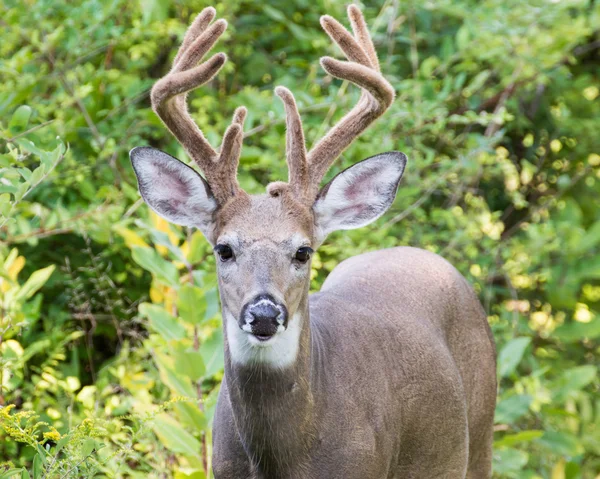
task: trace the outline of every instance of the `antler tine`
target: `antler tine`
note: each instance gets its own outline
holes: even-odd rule
[[[216,15],[216,10],[212,7],[204,8],[201,13],[197,15],[195,19],[187,30],[181,45],[173,61],[173,67],[177,64],[182,55],[187,49],[194,39],[198,38],[203,31],[205,31]]]
[[[309,176],[306,150],[302,123],[294,97],[290,90],[284,87],[280,86],[275,89],[275,92],[282,101],[286,112],[286,156],[288,165],[289,175],[288,181],[295,193],[301,198],[305,198],[309,192]]]
[[[227,27],[227,21],[220,19],[210,25],[216,14],[214,7],[207,7],[199,14],[187,31],[181,46],[175,58],[171,71],[154,85],[151,92],[151,101],[154,111],[201,169],[218,203],[222,204],[240,191],[236,176],[237,167],[241,150],[243,123],[247,111],[242,107],[237,109],[232,123],[225,133],[219,153],[211,146],[189,114],[186,101],[187,93],[211,80],[219,71],[226,61],[226,54],[218,53],[203,63],[196,65],[210,50]]]
[[[341,61],[328,57],[321,58],[321,65],[327,73],[337,78],[350,81],[362,89],[361,98],[352,110],[333,127],[329,131],[311,150],[308,155],[311,194],[315,194],[323,177],[331,165],[344,149],[376,119],[384,113],[394,100],[394,89],[379,71],[379,64],[376,53],[361,12],[355,5],[349,5],[348,15],[352,25],[354,36],[349,33],[342,25],[330,16],[323,16],[320,24],[330,37],[342,50],[349,61]]]
[[[217,182],[225,193],[228,193],[228,197],[235,196],[239,190],[239,185],[237,181],[237,172],[243,139],[243,126],[247,112],[246,107],[238,107],[234,113],[232,123],[227,129],[223,138],[218,161],[218,164],[222,166],[215,171],[218,176]]]
[[[354,35],[357,41],[371,61],[372,67],[378,71],[380,71],[379,60],[366,24],[364,17],[359,8],[354,5],[350,5],[348,8],[348,13]]]

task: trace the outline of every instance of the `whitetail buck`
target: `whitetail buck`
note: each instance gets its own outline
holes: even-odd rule
[[[251,196],[241,190],[236,179],[246,108],[237,108],[219,150],[213,150],[186,110],[186,93],[213,78],[227,59],[221,53],[198,65],[226,28],[225,20],[212,21],[216,10],[207,7],[190,26],[170,72],[153,86],[152,107],[204,173],[205,180],[187,165],[154,148],[133,148],[131,157],[143,198],[154,211],[175,224],[198,227],[215,247],[225,338],[225,376],[218,401],[213,434],[213,469],[216,478],[372,479],[377,478],[490,478],[492,430],[496,388],[494,343],[481,306],[466,280],[444,259],[423,250],[401,247],[364,254],[342,262],[329,276],[320,292],[309,297],[311,255],[331,231],[365,226],[381,216],[392,203],[407,160],[402,153],[392,152],[376,155],[345,170],[319,191],[319,184],[328,169],[345,148],[392,104],[395,92],[380,72],[378,58],[359,8],[351,5],[348,10],[354,36],[329,15],[321,18],[322,27],[348,58],[348,62],[326,57],[320,63],[327,73],[361,87],[362,95],[356,106],[307,153],[301,121],[292,93],[280,86],[276,90],[286,109],[289,182],[269,184],[266,194]]]

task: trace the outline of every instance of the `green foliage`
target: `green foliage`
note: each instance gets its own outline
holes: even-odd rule
[[[126,152],[134,146],[151,144],[185,160],[185,155],[150,109],[147,91],[167,70],[190,19],[207,4],[198,0],[127,2],[123,1],[4,0],[2,16],[0,110],[0,463],[19,472],[0,472],[0,477],[203,477],[210,462],[210,426],[224,359],[212,253],[201,234],[167,225],[141,204]],[[385,74],[398,92],[390,112],[341,156],[328,177],[359,160],[386,150],[403,150],[410,159],[396,202],[388,214],[368,229],[333,234],[313,258],[313,290],[343,258],[369,250],[404,244],[426,248],[447,258],[472,282],[486,310],[498,347],[499,398],[496,413],[495,477],[503,478],[594,478],[600,468],[600,380],[598,376],[600,285],[600,92],[598,79],[600,3],[592,1],[443,0],[430,2],[376,0],[364,5]],[[359,99],[356,88],[324,76],[317,63],[320,55],[338,55],[317,23],[322,13],[344,18],[344,2],[247,2],[216,2],[217,13],[229,21],[229,30],[216,48],[227,52],[230,60],[216,80],[190,95],[190,112],[215,146],[238,104],[249,108],[239,182],[250,192],[261,192],[268,181],[285,179],[283,106],[273,97],[272,88],[279,83],[295,91],[310,146]]]

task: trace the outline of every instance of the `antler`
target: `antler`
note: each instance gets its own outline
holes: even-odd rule
[[[323,57],[320,63],[325,71],[336,78],[350,81],[362,89],[362,95],[353,109],[343,118],[306,154],[304,144],[304,137],[300,117],[292,93],[283,87],[278,87],[275,92],[284,102],[287,120],[287,159],[289,167],[289,182],[294,192],[308,201],[314,200],[321,180],[335,160],[369,125],[386,111],[394,100],[394,90],[387,80],[381,75],[378,59],[362,13],[354,4],[347,8],[354,36],[349,33],[339,22],[327,15],[321,17],[321,25],[328,35],[342,50],[349,61],[341,61],[328,57]]]
[[[226,130],[219,153],[213,149],[187,111],[186,97],[188,92],[210,81],[219,71],[226,61],[226,55],[222,53],[216,54],[202,64],[196,65],[211,49],[227,27],[227,21],[220,19],[210,25],[216,14],[214,7],[207,7],[198,15],[186,33],[183,42],[175,58],[171,71],[154,85],[151,92],[151,103],[155,112],[202,170],[215,198],[220,205],[241,191],[236,176],[243,136],[243,125],[247,110],[242,106],[235,110],[232,123]]]

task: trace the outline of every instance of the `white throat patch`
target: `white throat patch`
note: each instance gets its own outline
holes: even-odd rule
[[[268,341],[260,341],[252,335],[240,329],[237,321],[229,311],[223,310],[223,317],[226,323],[226,332],[230,356],[233,363],[241,365],[262,364],[278,369],[286,368],[294,363],[298,353],[302,319],[301,315],[297,313],[289,320],[287,328],[281,332],[282,326],[278,327],[279,331]]]

